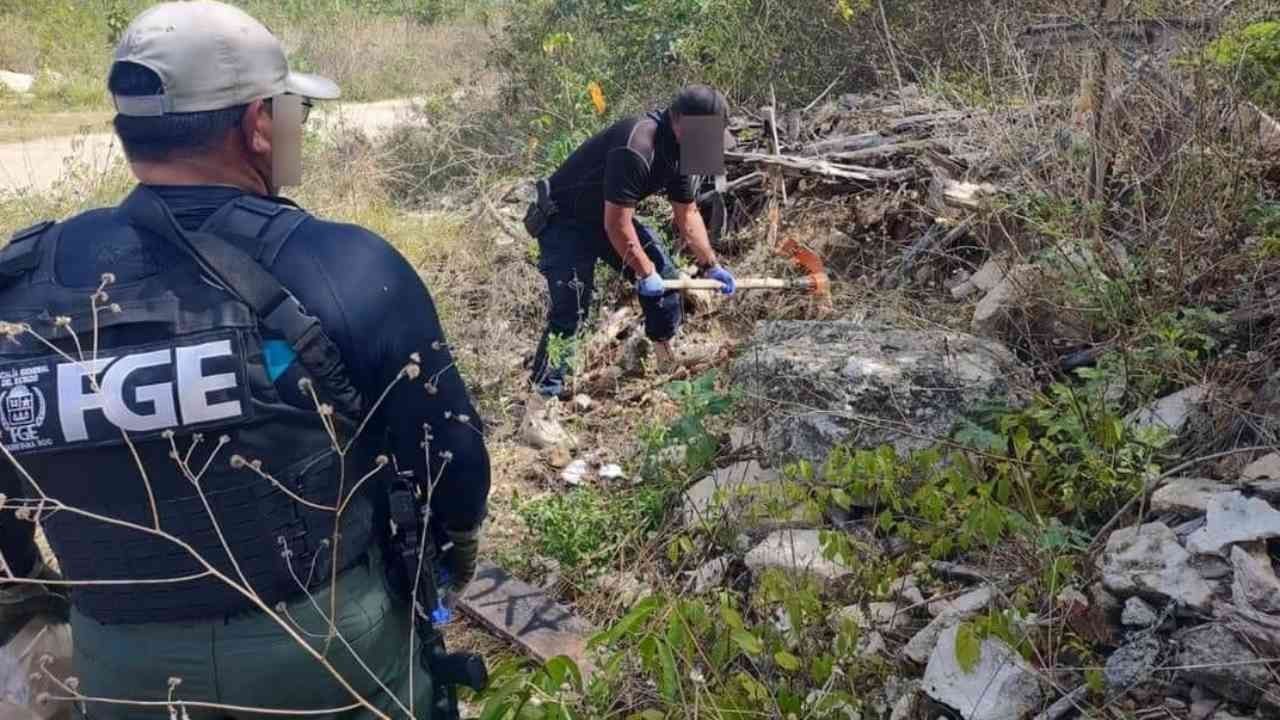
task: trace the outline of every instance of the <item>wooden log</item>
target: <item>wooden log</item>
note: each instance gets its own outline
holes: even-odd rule
[[[889,127],[891,134],[899,134],[914,129],[962,120],[968,117],[969,113],[961,111],[946,111],[942,112],[910,116],[894,120]]]
[[[875,160],[883,161],[902,155],[910,155],[922,150],[939,147],[940,143],[934,140],[921,140],[917,141],[908,141],[848,152],[834,152],[826,155],[824,159],[842,163],[860,163]]]
[[[481,624],[542,662],[563,655],[576,662],[586,682],[593,668],[587,650],[588,640],[595,631],[592,625],[549,597],[542,591],[512,576],[500,567],[491,563],[480,562],[475,578],[458,602],[460,609]]]
[[[884,145],[891,140],[878,132],[870,132],[856,135],[828,138],[805,145],[801,150],[801,154],[809,157],[838,152],[851,152]]]
[[[1113,20],[1094,26],[1074,21],[1049,22],[1029,26],[1021,32],[1016,42],[1019,46],[1026,49],[1047,49],[1068,46],[1091,46],[1101,37],[1114,45],[1131,46],[1165,45],[1179,36],[1190,33],[1213,32],[1217,21],[1208,17],[1174,17],[1143,19]]]
[[[775,167],[795,173],[810,174],[833,179],[859,181],[869,183],[888,183],[906,181],[917,176],[915,169],[888,170],[833,163],[815,158],[808,158],[786,155],[773,155],[760,153],[734,152],[726,154],[726,160]]]

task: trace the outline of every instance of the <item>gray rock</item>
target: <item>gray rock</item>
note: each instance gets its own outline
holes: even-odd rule
[[[688,575],[687,586],[693,594],[703,594],[722,585],[732,560],[728,557],[720,557],[710,561]]]
[[[1271,453],[1253,462],[1242,471],[1241,478],[1246,481],[1267,480],[1280,480],[1280,453]]]
[[[969,593],[954,601],[944,609],[924,628],[911,638],[903,649],[903,655],[917,664],[924,664],[932,655],[943,633],[984,610],[994,598],[994,591],[988,586]]]
[[[614,572],[600,577],[597,581],[599,587],[608,591],[610,596],[616,600],[622,608],[629,608],[641,600],[653,594],[653,590],[635,575],[629,572]]]
[[[851,605],[836,611],[830,619],[830,623],[833,628],[838,629],[846,622],[850,622],[856,627],[864,631],[883,630],[888,631],[900,628],[908,622],[909,616],[896,603],[872,602],[865,607],[858,605]]]
[[[928,608],[931,615],[938,617],[949,612],[968,615],[986,608],[994,597],[994,590],[989,586],[984,586],[950,599],[942,599],[929,603]]]
[[[728,514],[737,517],[749,502],[754,490],[763,486],[774,485],[780,481],[780,477],[775,471],[761,467],[756,461],[749,461],[718,469],[685,491],[684,520],[687,525],[705,523],[714,525]]]
[[[853,572],[848,568],[823,557],[818,530],[781,530],[772,533],[745,556],[745,564],[756,574],[769,569],[778,569],[791,572],[806,573],[828,581],[841,580]]]
[[[1197,685],[1192,687],[1192,702],[1188,714],[1188,720],[1207,720],[1213,716],[1222,703],[1222,699]]]
[[[0,70],[0,86],[11,92],[21,94],[30,92],[35,82],[35,78],[32,75]]]
[[[908,575],[891,582],[889,590],[893,596],[903,601],[909,606],[915,607],[923,605],[925,601],[924,597],[918,586],[918,581],[914,575]]]
[[[1280,537],[1280,512],[1260,498],[1248,498],[1238,492],[1215,495],[1208,505],[1207,526],[1189,536],[1186,547],[1194,553],[1224,555],[1228,546],[1235,543],[1250,542]]]
[[[1235,603],[1269,614],[1280,614],[1280,582],[1264,542],[1246,546],[1238,545],[1231,548],[1233,599]]]
[[[1095,582],[1088,588],[1092,604],[1098,607],[1103,616],[1114,621],[1118,619],[1122,613],[1123,603],[1106,589],[1102,582]]]
[[[1151,523],[1138,527],[1124,528],[1111,533],[1103,557],[1103,583],[1107,590],[1122,597],[1140,595],[1153,600],[1172,600],[1197,610],[1209,610],[1214,589],[1189,563],[1190,555],[1177,541],[1171,529],[1162,523]]]
[[[922,684],[923,691],[935,700],[955,710],[966,720],[1025,720],[1040,710],[1045,698],[1044,686],[1039,675],[1018,653],[998,638],[988,637],[981,641],[978,663],[967,673],[956,660],[956,639],[958,628],[953,626],[942,634],[929,660]]]
[[[1235,488],[1208,479],[1192,478],[1174,478],[1154,492],[1151,499],[1151,508],[1155,513],[1201,514],[1205,513],[1212,497],[1218,494],[1235,490]]]
[[[1126,602],[1122,614],[1122,624],[1128,627],[1146,628],[1156,624],[1159,619],[1156,611],[1147,603],[1137,596],[1129,598]]]
[[[1066,694],[1037,716],[1034,720],[1059,720],[1081,707],[1086,703],[1089,692],[1088,686],[1081,686]]]
[[[1182,649],[1177,659],[1178,671],[1189,681],[1207,688],[1223,698],[1248,707],[1260,707],[1265,710],[1280,711],[1280,689],[1265,664],[1258,662],[1258,656],[1226,626],[1214,623],[1194,627],[1179,633],[1176,637]]]
[[[1186,388],[1178,392],[1160,399],[1145,408],[1135,411],[1125,418],[1126,425],[1135,429],[1163,429],[1175,435],[1183,431],[1196,413],[1209,401],[1212,394],[1212,387],[1208,385],[1199,385]]]
[[[883,636],[880,632],[873,631],[860,637],[855,650],[858,656],[865,659],[880,656],[886,655],[888,650],[887,644]]]
[[[1236,715],[1226,710],[1220,709],[1212,715],[1212,720],[1252,720],[1252,716],[1246,717]]]
[[[1007,275],[1007,259],[1001,256],[992,256],[971,276],[951,289],[951,294],[957,299],[961,299],[979,291],[986,292],[1000,284]]]
[[[751,340],[731,366],[734,383],[757,397],[776,403],[767,434],[768,451],[821,464],[834,445],[850,442],[861,448],[891,444],[901,453],[929,446],[933,438],[947,436],[964,414],[990,398],[1011,398],[1014,379],[1024,372],[1008,349],[990,340],[937,330],[907,330],[887,325],[852,322],[767,321],[759,324]]]
[[[1160,642],[1153,636],[1145,635],[1116,650],[1107,660],[1104,671],[1104,678],[1108,688],[1114,691],[1124,691],[1149,679],[1153,670],[1157,665],[1161,650]]]
[[[918,703],[918,689],[913,691],[903,694],[893,705],[889,720],[911,720],[915,717]]]
[[[753,426],[735,426],[729,430],[729,442],[731,451],[735,452],[739,452],[759,447],[764,439],[764,433],[759,429]]]
[[[1004,333],[1009,324],[1012,314],[1021,304],[1029,289],[1037,287],[1043,278],[1043,270],[1037,266],[1030,264],[1023,264],[1012,267],[1003,278],[986,292],[975,308],[971,328],[974,333],[991,337],[997,337]]]

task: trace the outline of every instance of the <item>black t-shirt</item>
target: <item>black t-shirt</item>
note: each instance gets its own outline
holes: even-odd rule
[[[490,464],[477,413],[450,352],[431,297],[416,271],[386,240],[362,227],[309,218],[290,236],[273,265],[270,272],[312,313],[337,345],[354,384],[366,398],[378,398],[416,352],[421,360],[420,381],[395,383],[370,422],[369,432],[387,430],[391,448],[401,465],[411,464],[422,478],[440,478],[432,496],[434,517],[457,530],[469,529],[483,518],[490,486]],[[91,287],[104,272],[114,272],[122,283],[154,273],[172,251],[165,242],[142,234],[137,247],[72,247],[61,243],[54,270],[61,284]],[[223,186],[152,186],[185,230],[195,230],[219,208],[245,193],[239,189]],[[431,427],[431,468],[423,449],[424,425]],[[439,453],[450,451],[452,459],[442,464]],[[423,380],[430,380],[433,392],[424,391]],[[468,415],[470,422],[449,420]]]
[[[599,236],[604,243],[604,205],[606,200],[624,207],[633,207],[644,198],[661,193],[673,201],[687,203],[695,200],[697,178],[679,173],[679,148],[667,113],[655,111],[621,120],[596,134],[577,149],[549,179],[552,196],[562,216],[586,227],[599,230]]]

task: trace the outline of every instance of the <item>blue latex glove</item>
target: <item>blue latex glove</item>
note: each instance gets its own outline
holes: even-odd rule
[[[657,297],[662,296],[665,292],[662,276],[655,272],[637,282],[637,291],[639,295],[650,297]]]
[[[728,270],[717,264],[707,269],[703,274],[706,278],[718,281],[724,286],[721,291],[724,295],[731,295],[735,292],[736,286],[736,282],[733,276]]]

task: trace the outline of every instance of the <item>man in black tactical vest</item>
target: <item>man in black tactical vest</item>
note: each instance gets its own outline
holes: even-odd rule
[[[119,205],[20,231],[0,254],[0,557],[0,589],[33,582],[35,524],[43,529],[70,590],[74,664],[83,711],[91,718],[166,717],[182,702],[182,717],[262,717],[255,709],[312,717],[456,717],[456,703],[441,689],[476,677],[474,662],[453,673],[429,620],[437,576],[413,548],[440,549],[438,568],[457,592],[472,579],[491,478],[483,428],[450,353],[429,293],[412,267],[385,240],[360,227],[318,220],[276,193],[299,180],[302,124],[313,100],[335,99],[339,89],[327,79],[290,72],[281,44],[265,27],[236,7],[209,0],[157,4],[139,15],[123,34],[107,81],[117,109],[115,128],[139,186]],[[415,618],[419,644],[425,632],[436,645],[410,647]],[[411,584],[424,612],[411,613]]]

